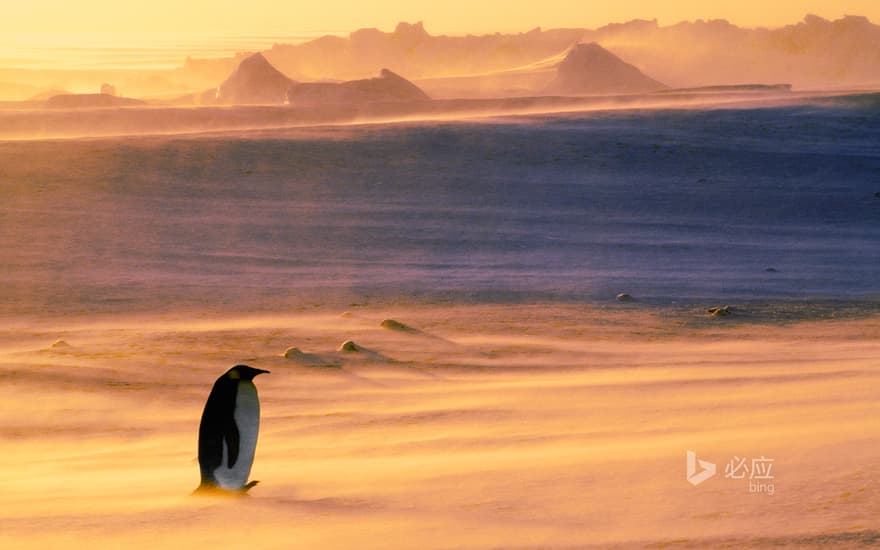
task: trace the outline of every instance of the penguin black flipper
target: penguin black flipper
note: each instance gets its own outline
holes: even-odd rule
[[[238,458],[240,445],[240,435],[239,430],[235,421],[234,416],[230,415],[227,422],[225,424],[223,432],[223,437],[226,443],[228,462],[227,466],[231,468],[234,466]]]
[[[215,383],[206,403],[200,423],[198,447],[198,454],[202,481],[202,485],[215,485],[216,481],[213,474],[216,469],[222,466],[224,457],[223,446],[225,440],[230,453],[234,451],[237,459],[238,451],[238,431],[234,419],[233,412],[229,407],[229,403],[234,404],[237,391],[237,381],[230,380],[225,377],[220,377]],[[227,436],[230,424],[236,432],[235,437],[236,442],[235,446],[229,445],[231,439]]]

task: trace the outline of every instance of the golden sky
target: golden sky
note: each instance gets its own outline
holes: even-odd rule
[[[835,19],[845,14],[867,15],[874,23],[880,22],[880,0],[619,0],[615,1],[567,0],[446,0],[442,2],[382,0],[148,0],[30,0],[5,3],[0,21],[0,31],[31,32],[81,31],[86,32],[149,32],[233,34],[289,34],[299,31],[347,31],[363,27],[375,27],[390,31],[398,21],[423,21],[431,34],[458,34],[497,31],[507,32],[527,30],[534,27],[596,27],[611,22],[621,22],[635,18],[658,19],[662,25],[700,18],[724,18],[743,26],[777,26],[800,21],[807,12]]]

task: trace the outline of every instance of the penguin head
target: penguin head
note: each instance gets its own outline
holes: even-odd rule
[[[259,374],[268,373],[270,371],[255,368],[245,365],[236,365],[225,374],[226,377],[233,380],[240,380],[249,381]]]

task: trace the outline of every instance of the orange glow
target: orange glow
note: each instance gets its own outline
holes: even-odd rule
[[[375,27],[390,31],[398,21],[424,21],[428,32],[451,34],[524,31],[536,27],[595,27],[636,18],[658,19],[661,24],[672,24],[682,20],[724,18],[741,26],[780,26],[801,20],[805,14],[812,13],[827,18],[838,18],[846,14],[863,15],[874,21],[880,20],[880,4],[874,0],[781,0],[777,2],[758,0],[720,0],[716,2],[697,0],[632,0],[611,3],[570,0],[547,0],[543,2],[522,2],[515,6],[505,0],[426,2],[331,0],[316,3],[257,0],[246,2],[227,0],[195,0],[188,2],[157,0],[147,3],[129,3],[104,0],[82,0],[78,2],[59,0],[34,0],[5,4],[0,27],[2,32],[71,31],[95,32],[250,33],[284,33],[308,31],[344,32],[363,27]]]
[[[100,540],[99,548],[214,547],[281,547],[290,542],[324,548],[408,548],[509,547],[524,539],[548,546],[622,545],[634,539],[655,548],[672,539],[712,540],[737,536],[732,546],[747,546],[752,528],[786,542],[841,525],[870,525],[877,498],[865,469],[879,459],[875,357],[880,350],[877,320],[729,328],[722,337],[712,331],[675,329],[652,315],[548,305],[395,309],[400,318],[420,328],[444,318],[442,338],[403,336],[379,327],[382,309],[362,309],[352,318],[323,314],[261,318],[222,317],[197,325],[163,318],[115,319],[105,326],[90,319],[41,324],[39,334],[23,329],[17,341],[0,341],[0,359],[22,371],[52,362],[52,375],[17,382],[15,408],[4,428],[19,438],[2,449],[15,468],[0,471],[5,489],[3,543],[14,548],[60,547],[72,536]],[[252,360],[274,373],[258,387],[265,411],[253,474],[261,483],[246,502],[186,497],[198,481],[193,428],[219,365],[217,349],[232,356],[260,354]],[[774,496],[749,494],[748,481],[724,478],[724,461],[748,452],[775,460],[779,492]],[[355,330],[375,347],[414,365],[332,355],[336,344]],[[685,448],[718,463],[719,474],[697,489],[685,483]],[[309,342],[308,353],[345,363],[333,368],[311,366],[278,355],[290,342]],[[72,335],[70,349],[45,348],[48,330]],[[155,369],[156,359],[173,355],[173,368]],[[589,346],[571,338],[572,326],[588,336]],[[108,350],[125,349],[124,361]],[[119,382],[103,387],[103,376]],[[256,342],[273,342],[258,352]],[[815,502],[829,503],[816,514]]]

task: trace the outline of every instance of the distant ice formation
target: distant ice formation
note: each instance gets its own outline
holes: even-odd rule
[[[643,93],[665,89],[665,85],[647,76],[634,66],[624,61],[598,44],[594,42],[587,44],[578,44],[573,47],[558,67],[556,79],[551,83],[548,91],[559,94],[570,94],[574,95],[589,94]]]
[[[387,69],[382,69],[379,76],[375,78],[356,80],[338,83],[301,83],[291,86],[287,93],[288,101],[291,105],[302,106],[325,104],[358,104],[372,102],[416,101],[431,99],[420,88],[408,80]]]
[[[286,101],[287,90],[296,82],[286,76],[269,63],[261,53],[256,53],[243,60],[232,74],[217,88],[216,101],[222,104],[281,104]]]
[[[46,102],[46,106],[52,108],[75,109],[82,108],[119,107],[130,106],[139,106],[146,105],[146,102],[136,99],[116,96],[105,93],[97,94],[61,94],[50,97]]]

